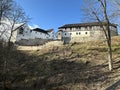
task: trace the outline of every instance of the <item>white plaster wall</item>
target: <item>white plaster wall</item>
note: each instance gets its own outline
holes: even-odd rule
[[[90,31],[74,31],[70,32],[63,32],[62,36],[65,37],[72,37],[70,38],[75,37],[89,37],[90,35]]]
[[[48,34],[48,39],[54,39],[54,31],[48,33],[49,35]]]
[[[17,37],[17,31],[14,31],[10,41],[14,43],[16,41]]]
[[[70,29],[71,28],[65,28],[67,29],[64,28],[59,30],[62,30],[64,32],[60,32],[63,34],[59,35],[58,36],[59,39],[61,35],[61,38],[62,36],[63,41],[73,42],[86,41],[97,40],[106,38],[105,37],[105,35],[102,29],[102,27],[98,26],[89,26],[91,27],[87,26],[88,27],[78,27],[74,28],[74,27]],[[112,26],[110,26],[111,32],[111,36],[117,36],[118,35],[117,28]],[[106,28],[105,25],[104,28]]]
[[[31,32],[30,33],[30,39],[41,38],[41,39],[45,39],[49,36],[46,34],[41,32],[33,31]]]

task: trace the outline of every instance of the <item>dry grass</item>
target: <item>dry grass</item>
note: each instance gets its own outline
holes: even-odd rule
[[[46,48],[39,51],[11,51],[9,58],[8,69],[8,78],[7,76],[8,87],[14,90],[111,90],[120,90],[120,86],[119,88],[120,82],[120,54],[119,56],[120,50],[120,37],[115,37],[111,40],[113,41],[112,46],[113,52],[113,56],[114,70],[110,72],[108,69],[107,50],[107,46],[105,42],[106,41],[100,41],[81,43],[76,43],[63,46],[59,47],[50,48]],[[1,62],[0,70],[0,74],[2,77],[2,63],[4,62]],[[1,77],[0,82],[2,82],[2,78]]]

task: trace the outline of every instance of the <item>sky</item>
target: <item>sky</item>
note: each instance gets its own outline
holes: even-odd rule
[[[32,27],[38,27],[46,30],[49,29],[54,29],[56,31],[59,29],[57,28],[65,24],[80,23],[81,23],[82,13],[80,8],[82,4],[82,0],[15,0],[19,6],[20,5],[23,8],[26,13],[26,15],[28,15],[31,19],[29,23]]]

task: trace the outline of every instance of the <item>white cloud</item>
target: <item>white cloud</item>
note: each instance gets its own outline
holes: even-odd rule
[[[36,28],[40,28],[39,25],[35,24],[31,25],[29,25],[29,28],[32,29]]]

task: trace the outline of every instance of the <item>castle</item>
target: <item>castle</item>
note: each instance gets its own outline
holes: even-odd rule
[[[101,23],[97,22],[89,22],[91,23],[86,23],[70,24],[66,24],[58,28],[58,31],[56,37],[57,40],[59,40],[63,41],[64,44],[69,43],[79,42],[83,42],[97,40],[101,40],[106,38],[105,35],[104,31],[103,30],[103,26],[106,30],[106,23],[104,22],[103,21],[101,26]],[[11,41],[11,42],[23,45],[41,45],[48,41],[56,39],[54,37],[55,37],[54,30],[52,29],[46,30],[39,28],[34,28],[32,29],[28,26],[30,25],[24,24],[15,24],[13,29],[15,29],[12,36]],[[117,29],[117,25],[115,24],[110,24],[110,25],[111,36],[117,36],[118,34]],[[7,31],[11,31],[9,29],[9,27],[6,28],[7,32],[5,34],[8,32],[9,33],[11,33]],[[2,26],[1,29],[2,31]],[[107,34],[107,29],[106,32]],[[8,36],[9,38],[9,35]]]
[[[105,39],[105,35],[103,30],[103,26],[106,30],[106,25],[105,21],[101,26],[101,23],[97,22],[89,22],[91,23],[86,23],[70,24],[66,24],[58,28],[59,29],[58,32],[57,39],[61,40],[65,43],[81,42],[90,41],[96,40]],[[117,36],[118,34],[117,29],[117,25],[115,24],[110,24],[111,37],[112,36]],[[106,32],[107,34],[107,29]]]

